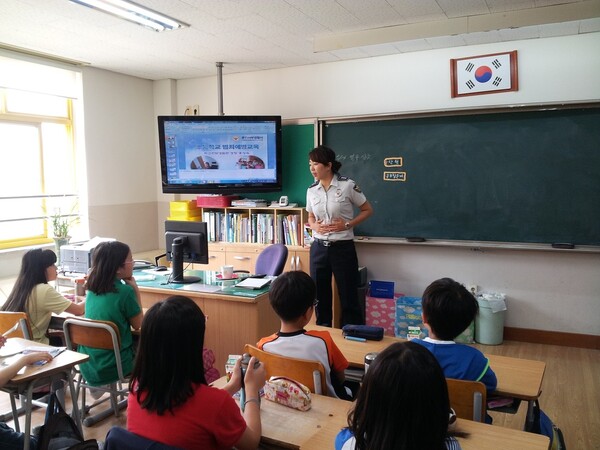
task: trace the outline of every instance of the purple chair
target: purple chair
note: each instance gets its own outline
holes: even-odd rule
[[[284,270],[288,254],[288,250],[286,246],[282,244],[272,244],[262,250],[256,260],[254,272],[256,274],[260,274],[270,276],[279,276]],[[234,270],[235,273],[250,273],[246,270]]]
[[[264,274],[270,276],[279,276],[284,270],[288,254],[288,250],[286,246],[282,244],[273,244],[265,248],[258,256],[255,265],[255,274]]]

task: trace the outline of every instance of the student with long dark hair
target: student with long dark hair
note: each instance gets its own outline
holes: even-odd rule
[[[336,438],[335,450],[459,450],[460,446],[456,439],[448,435],[448,427],[450,407],[447,386],[443,371],[432,354],[422,346],[411,342],[394,343],[378,354],[365,376],[354,407],[348,415],[348,428],[342,430]]]
[[[236,448],[240,450],[256,449],[260,441],[261,431],[259,392],[265,381],[265,370],[262,363],[255,369],[255,358],[251,358],[244,380],[246,393],[244,415],[231,396],[241,388],[242,381],[240,361],[236,363],[231,379],[222,390],[208,386],[205,379],[203,363],[203,351],[206,319],[200,308],[189,298],[182,296],[173,296],[152,306],[145,315],[131,381],[127,415],[129,431],[149,439],[184,449],[200,449],[204,450]]]
[[[49,340],[46,334],[52,313],[60,314],[64,311],[77,315],[82,315],[85,311],[85,302],[75,303],[64,297],[48,283],[57,279],[57,268],[55,264],[57,260],[56,254],[51,249],[33,249],[24,254],[20,271],[13,288],[1,310],[27,313],[32,330],[34,341],[48,344]]]
[[[87,281],[87,292],[85,317],[90,319],[108,321],[115,323],[119,330],[121,341],[121,360],[124,374],[129,374],[133,368],[134,350],[131,328],[139,329],[142,322],[143,315],[138,287],[133,276],[133,260],[131,252],[127,245],[118,241],[101,242],[94,250],[92,256],[92,265]],[[118,375],[113,350],[92,349],[81,345],[78,351],[90,355],[89,361],[81,365],[81,372],[88,383],[93,386],[107,385],[118,380]]]

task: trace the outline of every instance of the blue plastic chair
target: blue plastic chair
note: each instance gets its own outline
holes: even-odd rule
[[[104,445],[104,450],[182,450],[159,442],[148,439],[133,433],[123,428],[114,426],[107,433]]]

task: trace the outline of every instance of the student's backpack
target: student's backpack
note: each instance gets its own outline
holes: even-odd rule
[[[55,393],[52,393],[49,398],[44,424],[41,428],[38,443],[38,450],[99,450],[98,444],[95,439],[85,440],[82,434],[71,417],[65,412]]]
[[[550,441],[550,450],[567,450],[562,432],[541,409],[537,400],[534,403],[534,422],[531,431],[549,437]]]

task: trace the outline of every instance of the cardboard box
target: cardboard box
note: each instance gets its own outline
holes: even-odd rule
[[[373,297],[380,298],[386,298],[393,299],[395,295],[394,292],[395,287],[395,283],[391,281],[385,281],[371,280],[369,283],[369,295]]]
[[[240,198],[238,195],[225,195],[207,196],[203,196],[199,195],[201,196],[197,196],[196,202],[198,207],[227,207],[231,206],[231,201]]]
[[[475,342],[475,321],[473,321],[460,335],[455,338],[455,342],[469,344],[471,344]]]
[[[422,321],[422,301],[421,297],[401,297],[396,300],[395,332],[395,336],[403,338],[407,338],[409,327],[419,327],[421,331],[421,338],[428,336],[428,331],[425,327]]]
[[[393,298],[379,298],[371,296],[366,296],[365,307],[365,321],[366,325],[383,327],[387,336],[395,336],[395,320],[396,300],[404,295],[400,293],[395,293]]]

